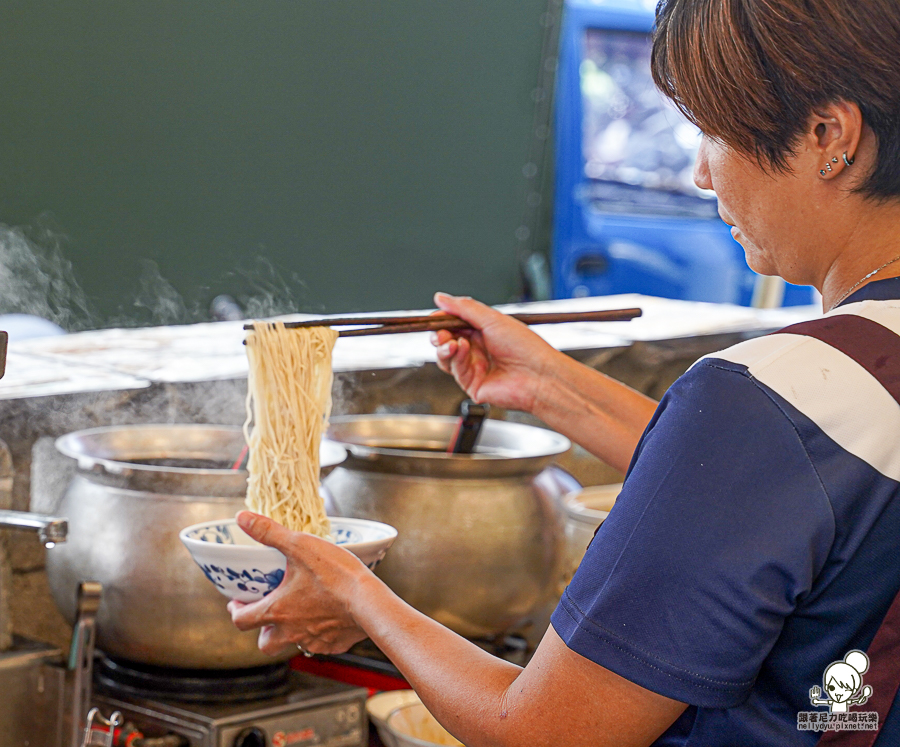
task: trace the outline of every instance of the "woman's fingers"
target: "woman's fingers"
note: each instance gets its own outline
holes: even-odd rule
[[[265,625],[260,630],[258,637],[258,648],[264,653],[270,656],[276,656],[287,650],[295,649],[295,653],[298,651],[297,644],[288,639],[278,627],[273,625]]]
[[[469,390],[474,383],[475,373],[472,357],[472,347],[469,339],[461,338],[456,345],[456,352],[450,360],[450,370],[462,388],[471,394]]]
[[[470,341],[463,337],[458,339],[447,342],[437,350],[438,362],[439,367],[445,372],[453,375],[459,385],[471,396],[470,388],[476,383],[472,357],[472,347]]]
[[[236,517],[237,523],[246,534],[261,543],[279,550],[287,556],[287,549],[293,544],[294,534],[281,525],[269,518],[246,510],[239,512]]]
[[[456,339],[451,339],[437,346],[436,352],[437,362],[440,369],[447,373],[451,373],[451,363],[457,352],[458,348],[458,343]]]
[[[228,605],[228,610],[231,614],[233,624],[241,631],[246,631],[258,628],[268,623],[267,616],[268,608],[265,597],[263,600],[247,604],[231,601]]]

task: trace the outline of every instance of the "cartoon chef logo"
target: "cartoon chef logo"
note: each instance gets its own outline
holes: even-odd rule
[[[826,696],[822,698],[823,692],[817,685],[810,689],[810,701],[813,706],[828,706],[830,713],[847,713],[850,705],[865,705],[874,690],[868,685],[863,686],[862,677],[869,669],[869,659],[863,651],[853,650],[846,655],[843,661],[834,662],[827,667],[823,675],[823,681]]]
[[[824,690],[817,685],[809,690],[810,703],[815,707],[828,706],[829,711],[799,711],[797,719],[797,730],[822,732],[831,731],[879,731],[879,715],[877,711],[850,711],[850,706],[860,706],[866,703],[873,694],[873,687],[863,684],[863,676],[869,669],[870,660],[866,654],[858,650],[848,652],[843,660],[831,663],[825,670],[822,678]]]

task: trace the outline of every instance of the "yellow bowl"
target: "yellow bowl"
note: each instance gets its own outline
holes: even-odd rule
[[[453,747],[463,747],[465,746],[442,727],[420,701],[397,707],[388,717],[386,727],[396,747],[431,747],[438,745]]]
[[[389,715],[400,706],[421,702],[414,690],[404,689],[377,693],[368,699],[366,705],[366,710],[370,720],[377,730],[382,742],[387,747],[398,747],[387,729],[386,722]]]

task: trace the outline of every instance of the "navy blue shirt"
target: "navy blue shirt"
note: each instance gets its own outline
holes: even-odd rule
[[[798,729],[798,713],[829,710],[810,703],[810,688],[824,686],[823,670],[855,648],[865,652],[900,586],[900,406],[862,367],[818,340],[788,333],[748,341],[700,361],[673,385],[660,404],[637,449],[618,502],[596,536],[552,618],[553,627],[571,649],[647,689],[690,705],[656,744],[686,746],[813,745],[822,734]],[[868,284],[832,314],[857,313],[900,333],[900,279]],[[897,700],[876,744],[900,745],[900,718]],[[862,705],[850,707],[850,713],[869,710]]]

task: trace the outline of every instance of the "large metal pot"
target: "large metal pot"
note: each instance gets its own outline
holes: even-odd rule
[[[53,599],[68,621],[74,621],[77,586],[83,579],[101,582],[104,594],[97,618],[97,646],[109,655],[156,666],[202,669],[244,668],[273,662],[257,649],[256,632],[239,633],[225,610],[226,601],[198,568],[177,537],[180,529],[197,522],[231,517],[244,506],[247,472],[228,468],[245,446],[240,427],[209,425],[146,425],[99,428],[71,433],[57,440],[57,449],[77,461],[77,471],[58,510],[69,519],[69,541],[47,551],[47,570]],[[344,458],[343,449],[326,447],[322,453],[323,464],[333,466]]]
[[[561,496],[580,486],[569,474],[549,464],[555,457],[569,449],[570,441],[552,431],[520,424],[487,420],[475,455],[445,454],[457,421],[452,417],[405,415],[333,417],[329,437],[347,447],[350,456],[325,480],[336,514],[380,520],[398,528],[398,538],[376,573],[400,596],[422,612],[468,637],[492,637],[518,628],[557,600],[566,560]]]

